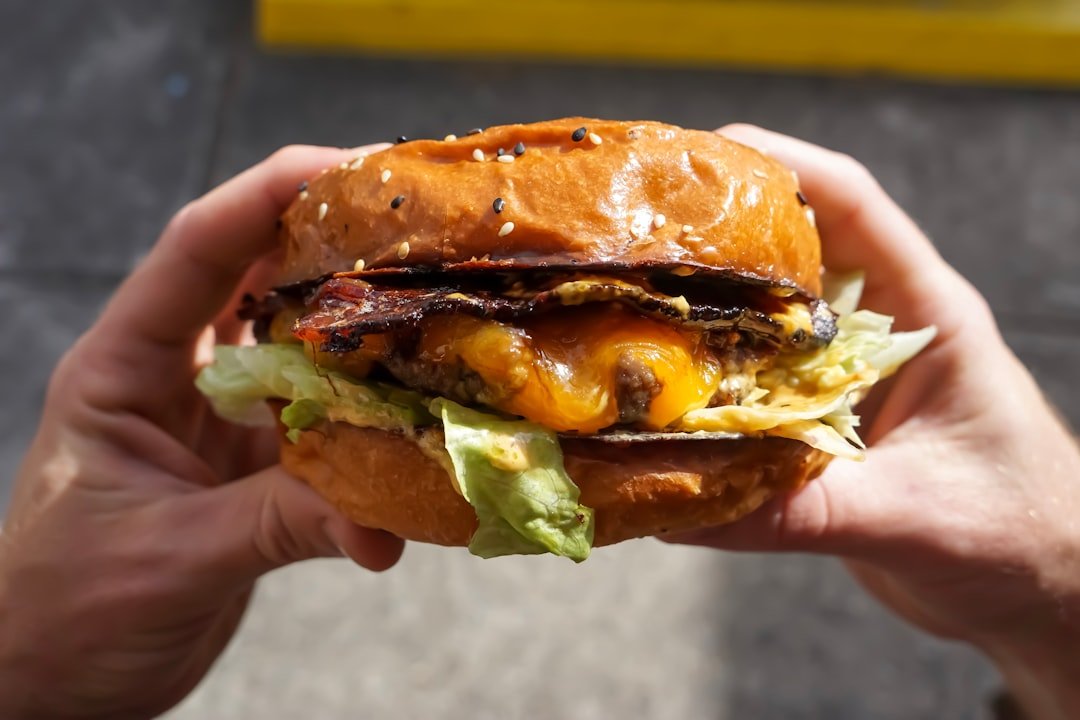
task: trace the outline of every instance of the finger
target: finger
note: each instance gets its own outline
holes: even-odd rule
[[[827,240],[824,261],[832,269],[843,272],[878,266],[884,261],[892,271],[911,271],[923,263],[941,260],[929,240],[885,192],[866,168],[853,158],[803,141],[749,125],[738,124],[721,128],[717,132],[744,144],[763,150],[796,171],[802,191],[813,208],[820,232]]]
[[[148,257],[118,290],[104,312],[96,330],[103,343],[122,339],[128,353],[151,359],[168,349],[191,342],[220,312],[251,263],[274,248],[276,220],[295,197],[298,183],[325,168],[371,148],[355,150],[294,146],[282,150],[185,207],[173,219]]]
[[[903,493],[906,481],[891,471],[892,463],[891,452],[872,450],[864,463],[834,460],[820,478],[812,481],[798,492],[779,496],[744,518],[731,524],[663,537],[666,542],[704,546],[733,551],[818,553],[857,558],[873,558],[897,545],[896,529],[919,525],[908,516],[919,511]]]
[[[866,291],[867,305],[898,318],[901,328],[921,326],[937,321],[940,307],[941,288],[955,286],[958,279],[917,226],[887,194],[864,166],[852,158],[805,142],[749,125],[729,125],[717,131],[729,138],[764,151],[796,171],[803,192],[814,211],[823,242],[823,262],[828,269],[839,272],[862,271],[866,273],[867,285]]]
[[[403,550],[403,541],[383,531],[360,527],[352,523],[310,488],[276,465],[241,480],[197,493],[189,502],[186,513],[198,516],[199,536],[189,536],[191,569],[201,580],[217,587],[244,586],[269,571],[294,562],[321,557],[348,557],[361,566],[374,571],[386,570],[397,562]]]
[[[218,344],[242,344],[249,334],[248,330],[251,326],[251,321],[240,319],[238,309],[242,306],[245,296],[261,298],[271,289],[279,276],[283,253],[279,250],[257,260],[246,272],[229,299],[215,318],[213,324]]]

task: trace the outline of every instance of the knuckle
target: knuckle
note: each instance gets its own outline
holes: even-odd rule
[[[307,152],[306,146],[298,144],[289,144],[276,150],[267,157],[265,162],[271,165],[288,164],[292,163]]]
[[[186,202],[169,220],[162,234],[162,238],[179,237],[183,237],[188,232],[198,216],[199,204],[199,199]]]
[[[993,328],[996,336],[997,324],[990,301],[968,280],[957,273],[957,302],[953,305],[959,312],[962,325],[983,335]]]
[[[812,481],[798,493],[785,497],[776,524],[776,545],[782,549],[811,549],[820,541],[830,534],[834,520],[827,493],[819,481]]]
[[[285,518],[278,503],[272,493],[268,493],[263,499],[258,510],[258,522],[254,539],[257,551],[269,564],[276,567],[315,556],[315,554],[302,537],[293,532]]]
[[[837,174],[845,181],[857,185],[868,185],[877,186],[877,181],[869,169],[860,161],[851,155],[844,153],[834,152],[833,157]]]
[[[763,130],[759,126],[744,122],[728,123],[715,131],[722,134],[730,133],[737,134],[748,134],[761,132]]]

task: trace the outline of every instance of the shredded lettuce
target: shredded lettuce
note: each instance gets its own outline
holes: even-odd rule
[[[443,419],[445,441],[462,494],[476,509],[479,526],[469,545],[470,552],[485,558],[514,554],[552,553],[580,562],[588,557],[593,541],[593,511],[579,503],[579,490],[564,470],[562,451],[555,433],[541,426],[527,421],[507,420],[466,408],[442,398],[432,401],[431,410]]]
[[[677,425],[678,430],[757,433],[797,439],[831,454],[852,459],[862,459],[865,446],[857,434],[859,419],[852,408],[875,383],[891,374],[930,343],[937,331],[932,327],[905,333],[891,333],[892,318],[867,310],[856,310],[863,286],[861,273],[843,276],[831,276],[825,294],[833,310],[838,313],[837,335],[829,345],[809,354],[780,355],[774,368],[758,374],[756,390],[739,405],[700,409],[686,414]]]

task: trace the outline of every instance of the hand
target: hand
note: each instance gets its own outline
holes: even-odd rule
[[[392,567],[402,552],[401,540],[351,524],[308,488],[276,466],[277,441],[272,431],[240,428],[215,419],[192,383],[213,342],[240,343],[245,328],[234,316],[242,292],[263,289],[274,268],[275,220],[294,197],[298,182],[363,151],[297,147],[285,149],[186,207],[174,218],[148,257],[120,288],[99,319],[62,359],[50,383],[40,428],[20,470],[0,543],[0,717],[151,717],[174,705],[196,685],[233,635],[259,575],[300,559],[346,555],[371,570]]]
[[[823,475],[797,494],[777,499],[739,523],[683,536],[677,541],[735,550],[817,552],[842,556],[857,579],[882,602],[919,627],[943,637],[961,639],[979,646],[999,664],[1018,699],[1034,718],[1080,717],[1080,617],[1080,458],[1075,441],[1050,409],[1031,377],[1004,344],[984,299],[938,255],[928,240],[861,166],[851,158],[753,127],[733,126],[718,131],[740,142],[763,149],[795,169],[822,231],[825,267],[837,271],[866,271],[863,307],[894,316],[900,331],[937,325],[937,340],[861,406],[864,437],[872,446],[864,463],[834,461]]]

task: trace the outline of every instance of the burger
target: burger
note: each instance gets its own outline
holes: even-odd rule
[[[407,141],[328,170],[303,185],[279,224],[284,259],[278,286],[263,297],[246,299],[240,315],[252,321],[257,345],[220,347],[196,380],[220,416],[240,423],[276,423],[281,430],[281,463],[357,523],[418,541],[466,547],[480,557],[551,552],[581,562],[595,545],[734,522],[777,494],[796,490],[820,473],[832,457],[861,458],[854,402],[931,340],[933,329],[891,335],[891,318],[856,308],[860,283],[856,276],[826,281],[813,212],[792,171],[764,154],[715,134],[654,123],[573,118],[471,131],[460,137]]]

